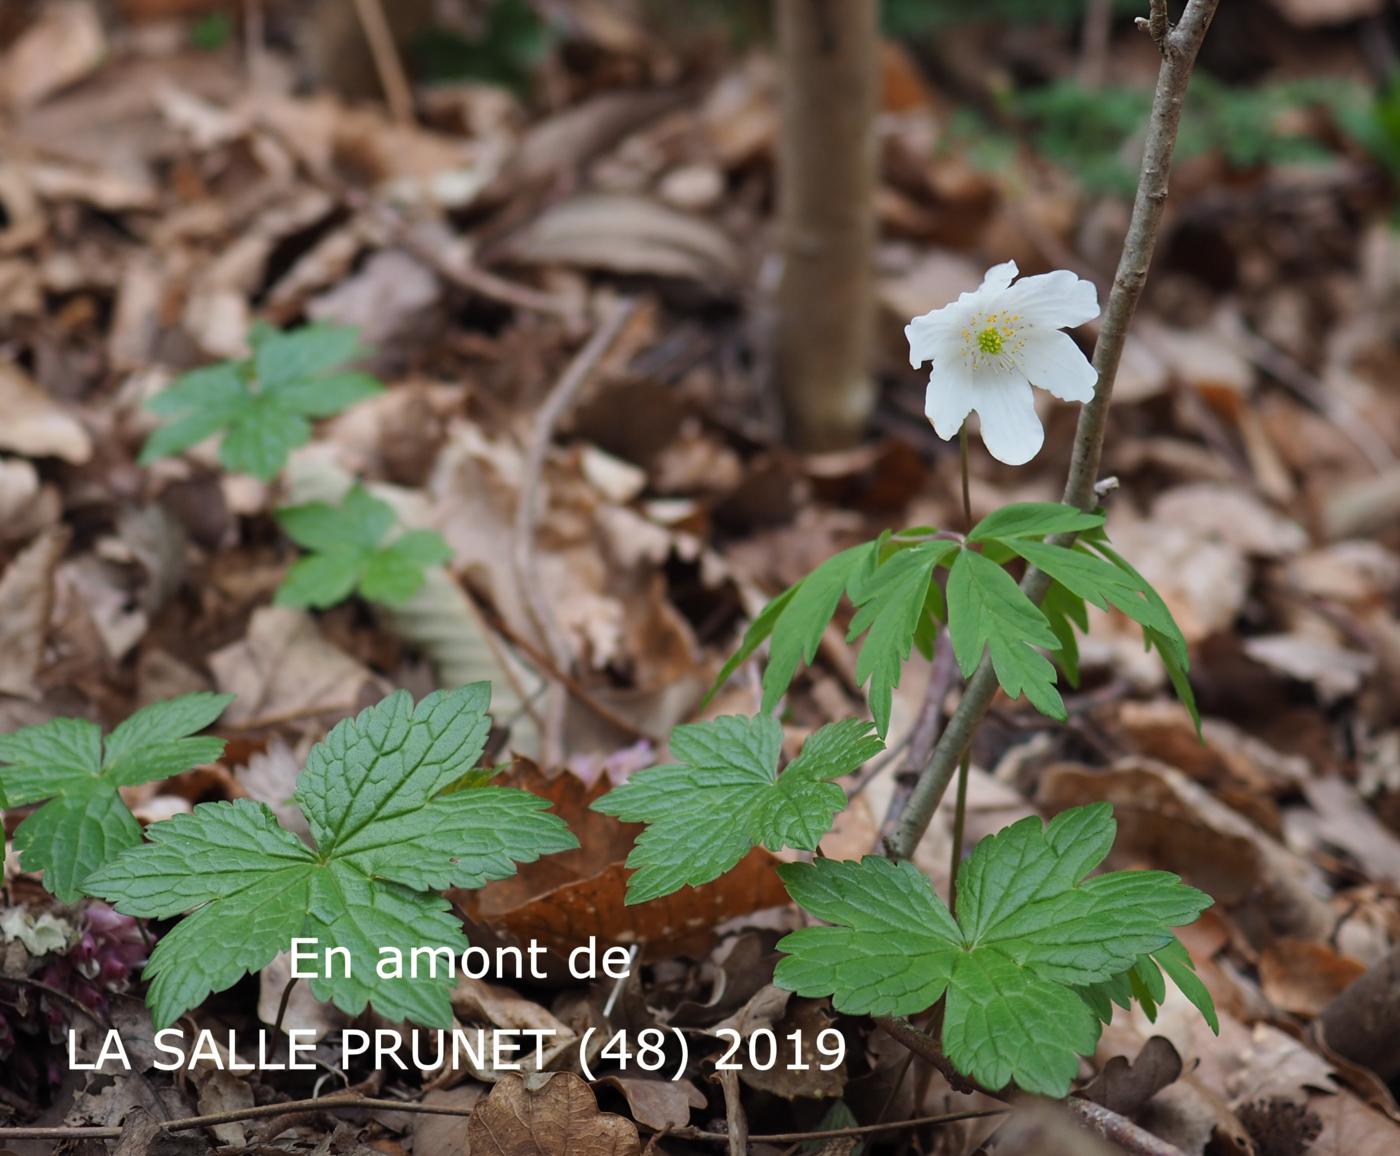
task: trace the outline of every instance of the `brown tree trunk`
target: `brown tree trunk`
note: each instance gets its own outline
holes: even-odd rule
[[[860,439],[874,404],[874,388],[869,376],[873,315],[872,255],[875,230],[873,202],[876,173],[875,117],[878,82],[877,0],[777,0],[782,115],[779,156],[779,218],[783,271],[777,298],[776,366],[790,434],[800,449],[819,450],[847,446]]]

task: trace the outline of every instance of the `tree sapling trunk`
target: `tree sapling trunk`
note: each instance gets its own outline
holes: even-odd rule
[[[878,79],[877,0],[776,0],[782,112],[779,155],[779,225],[783,270],[777,296],[776,366],[790,435],[799,449],[820,450],[845,447],[859,440],[873,407],[874,391],[869,374],[873,320],[872,257],[875,229],[873,198],[876,175],[875,115]]]

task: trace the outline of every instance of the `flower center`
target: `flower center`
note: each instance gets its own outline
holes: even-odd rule
[[[994,327],[988,327],[977,334],[976,342],[979,349],[984,353],[994,355],[1001,353],[1004,346],[1004,339],[1002,333]]]

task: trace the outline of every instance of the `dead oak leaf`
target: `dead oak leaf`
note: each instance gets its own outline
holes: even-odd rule
[[[600,1113],[592,1088],[578,1075],[560,1072],[527,1081],[513,1074],[499,1082],[471,1116],[467,1128],[468,1150],[475,1156],[640,1156],[640,1139],[635,1125],[620,1115]]]
[[[453,891],[449,895],[470,918],[524,942],[537,940],[562,959],[594,935],[601,946],[640,944],[642,960],[673,954],[701,956],[714,944],[716,926],[730,919],[790,903],[774,868],[777,858],[758,847],[725,876],[701,887],[689,887],[652,901],[628,906],[624,900],[629,872],[624,863],[639,827],[589,809],[589,804],[612,787],[607,774],[588,784],[569,771],[549,776],[528,760],[518,758],[500,784],[521,787],[548,799],[580,839],[580,848],[524,865],[518,875],[474,891]]]

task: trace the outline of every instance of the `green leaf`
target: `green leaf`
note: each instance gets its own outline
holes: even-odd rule
[[[790,894],[806,911],[833,926],[804,928],[785,937],[777,946],[789,955],[777,967],[775,983],[806,996],[831,996],[836,1009],[856,1014],[913,1015],[946,996],[941,1043],[957,1069],[995,1090],[1013,1081],[1026,1090],[1062,1097],[1075,1073],[1077,1056],[1091,1053],[1098,1037],[1097,1012],[1123,993],[1122,975],[1147,954],[1181,969],[1171,928],[1192,922],[1211,899],[1165,872],[1126,871],[1085,878],[1110,850],[1116,827],[1107,803],[1066,811],[1046,826],[1033,816],[981,841],[959,871],[956,921],[916,867],[871,856],[857,862],[818,861],[779,868]]]
[[[451,551],[439,533],[422,530],[408,531],[385,543],[395,521],[393,509],[358,485],[350,489],[339,505],[317,502],[279,509],[275,516],[289,536],[300,545],[316,552],[295,562],[277,591],[278,604],[324,608],[338,603],[357,590],[365,599],[398,606],[414,596],[423,585],[426,569],[450,561]]]
[[[1102,514],[1085,512],[1073,506],[1059,503],[1020,503],[1002,507],[982,519],[968,535],[969,541],[995,540],[1010,543],[1017,539],[1042,537],[1053,534],[1074,533],[1103,526],[1104,518]]]
[[[310,440],[309,419],[330,416],[383,389],[373,377],[358,373],[331,372],[359,353],[355,330],[337,326],[314,325],[285,333],[261,325],[253,335],[254,358],[205,367],[183,375],[148,403],[149,410],[171,419],[151,434],[140,455],[142,465],[181,452],[216,434],[222,434],[218,458],[227,469],[271,481],[286,462],[290,452]]]
[[[444,793],[470,771],[483,751],[488,729],[489,686],[477,683],[452,692],[435,692],[416,705],[404,690],[338,725],[312,749],[294,795],[315,840],[311,848],[280,826],[267,806],[247,800],[199,805],[190,813],[151,826],[149,843],[129,848],[88,878],[85,888],[130,915],[164,919],[186,911],[189,915],[156,946],[146,970],[153,1019],[159,1028],[289,948],[292,938],[315,938],[321,947],[349,948],[352,963],[309,982],[313,993],[355,1016],[370,1002],[385,1017],[443,1027],[451,1025],[452,975],[382,978],[376,974],[380,948],[446,947],[459,954],[468,944],[447,900],[427,892],[450,887],[472,888],[513,875],[516,865],[578,844],[544,800],[521,790],[481,786]]]
[[[856,678],[858,685],[870,684],[869,698],[878,733],[883,737],[888,732],[894,687],[898,686],[903,665],[910,655],[921,624],[927,621],[935,567],[960,548],[954,541],[932,540],[896,552],[863,580],[855,594],[858,608],[848,631],[848,642],[866,634],[857,659]]]
[[[1178,937],[1174,936],[1166,946],[1139,958],[1130,969],[1104,980],[1078,988],[1078,993],[1104,1024],[1112,1019],[1112,1004],[1127,1009],[1134,997],[1142,1003],[1150,1021],[1155,1021],[1157,1007],[1164,1000],[1166,992],[1163,971],[1202,1015],[1215,1034],[1219,1034],[1219,1021],[1211,994],[1196,973],[1194,962]]]
[[[119,795],[118,788],[171,777],[220,757],[225,741],[215,737],[191,737],[217,719],[234,696],[198,693],[151,705],[136,712],[111,732],[104,745],[100,728],[85,720],[61,718],[0,736],[0,777],[5,803],[10,808],[48,801],[19,825],[14,837],[24,871],[43,871],[47,889],[63,902],[76,902],[89,875],[121,851],[140,842],[140,828]]]
[[[1020,555],[1077,596],[1105,611],[1111,604],[1143,627],[1160,631],[1174,631],[1175,624],[1159,603],[1153,603],[1142,588],[1142,584],[1108,561],[1082,548],[1070,548],[1037,541],[1012,539],[1007,544]]]
[[[842,596],[861,571],[872,564],[877,543],[869,542],[845,550],[828,559],[809,575],[774,598],[757,617],[746,632],[737,652],[722,668],[707,696],[706,702],[757,649],[767,639],[772,638],[769,657],[762,679],[763,697],[761,711],[770,713],[788,688],[800,664],[810,664],[815,656],[824,632],[834,614]]]
[[[949,636],[961,671],[968,678],[988,651],[1001,688],[1013,699],[1023,694],[1042,713],[1061,720],[1068,716],[1056,687],[1054,666],[1035,647],[1056,650],[1060,644],[1044,613],[1033,604],[1006,571],[974,551],[962,550],[953,562],[947,586]]]
[[[1163,627],[1144,625],[1144,639],[1149,648],[1155,648],[1159,653],[1178,697],[1191,714],[1199,736],[1201,732],[1201,718],[1188,677],[1190,663],[1189,646],[1162,598],[1140,573],[1110,547],[1106,540],[1096,536],[1088,543],[1132,580],[1147,601],[1156,610],[1158,620],[1163,620],[1170,625]]]
[[[267,333],[257,345],[254,355],[254,373],[265,391],[277,391],[306,382],[343,365],[359,354],[358,334],[354,328],[329,324],[313,324],[288,332],[273,330]]]
[[[1075,628],[1088,632],[1088,617],[1084,600],[1071,592],[1059,583],[1052,583],[1042,601],[1040,607],[1061,646],[1054,656],[1070,685],[1076,688],[1080,685],[1078,639]]]
[[[733,868],[756,844],[775,851],[787,847],[813,851],[847,801],[844,790],[831,780],[853,771],[884,748],[867,721],[847,720],[823,727],[807,739],[800,755],[778,775],[783,729],[772,715],[728,716],[676,728],[671,735],[671,752],[679,761],[642,771],[592,804],[593,809],[628,822],[647,823],[626,862],[633,870],[625,898],[630,905],[667,895],[685,886],[706,884]]]
[[[826,561],[799,583],[773,624],[769,659],[762,678],[763,696],[761,710],[765,713],[771,712],[791,683],[799,664],[809,665],[815,657],[823,634],[848,586],[873,559],[875,543],[865,543],[841,552]]]

